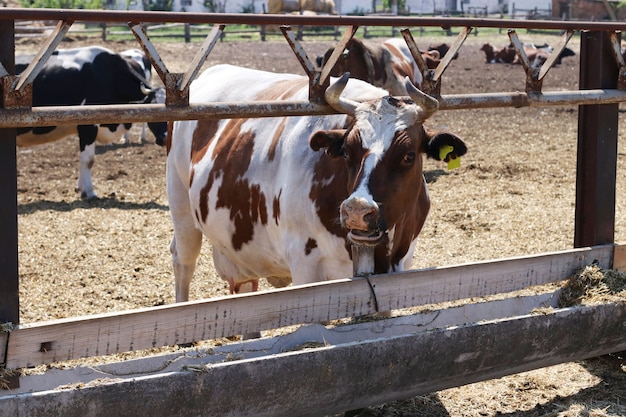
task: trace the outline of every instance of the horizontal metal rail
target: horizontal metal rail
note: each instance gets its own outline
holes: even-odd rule
[[[204,104],[192,103],[188,106],[166,106],[161,104],[123,105],[57,106],[26,108],[19,108],[0,110],[0,128],[14,128],[21,127],[95,123],[162,121],[253,117],[257,118],[266,117],[336,114],[337,112],[329,106],[306,101],[268,101],[266,102],[236,103],[223,102]],[[626,91],[614,89],[595,89],[591,90],[559,91],[538,93],[515,92],[507,93],[488,93],[445,95],[440,99],[440,110],[450,110],[507,107],[521,108],[526,107],[558,106],[590,104],[612,104],[626,101]]]
[[[564,30],[615,31],[626,30],[626,22],[595,22],[551,20],[524,20],[434,17],[390,16],[348,16],[342,15],[330,16],[316,16],[265,14],[206,13],[125,11],[111,10],[103,11],[95,10],[6,8],[0,9],[0,20],[60,20],[110,22],[127,22],[132,21],[158,23],[172,22],[189,23],[251,24],[258,25],[285,25],[340,26],[356,25],[361,26],[395,26],[399,27],[426,26],[447,28],[454,27],[480,27],[522,29]]]

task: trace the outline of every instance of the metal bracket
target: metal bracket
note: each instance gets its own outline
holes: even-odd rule
[[[557,61],[559,57],[566,47],[568,42],[574,34],[574,30],[567,30],[557,45],[543,64],[539,67],[533,66],[529,60],[522,43],[514,30],[509,30],[508,34],[520,62],[523,67],[526,74],[526,92],[530,94],[541,94],[542,84],[544,78]]]
[[[150,60],[154,68],[165,87],[166,91],[166,106],[189,106],[189,88],[213,48],[223,33],[225,26],[224,24],[215,24],[207,36],[201,47],[196,54],[190,65],[188,70],[184,73],[170,73],[155,47],[148,37],[142,24],[138,22],[130,22],[129,26],[135,37]]]
[[[14,86],[19,80],[19,76],[13,75],[8,75],[0,78],[2,91],[2,104],[0,107],[5,109],[14,108],[21,108],[30,109],[32,106],[32,84],[25,85],[19,90],[15,89]]]
[[[548,71],[552,68],[559,58],[561,54],[565,49],[569,41],[574,34],[574,30],[566,30],[561,38],[559,42],[554,48],[549,57],[544,63],[541,67],[538,77],[539,80],[543,80]]]
[[[509,30],[508,35],[518,58],[526,74],[526,87],[525,89],[527,93],[536,93],[541,94],[542,84],[542,80],[539,79],[539,74],[540,68],[536,68],[531,64],[525,51],[522,43],[514,30]]]
[[[429,69],[426,64],[409,28],[402,29],[401,32],[414,59],[423,77],[421,88],[424,92],[435,97],[440,97],[441,87],[441,77],[464,42],[473,29],[472,27],[464,27],[462,29],[447,53],[440,61],[435,69]]]
[[[0,73],[2,75],[2,100],[4,108],[32,108],[32,84],[56,48],[69,30],[74,21],[64,20],[58,22],[55,28],[25,70],[19,75],[9,75],[7,70],[2,66]]]
[[[324,102],[324,89],[320,84],[320,75],[306,53],[299,40],[299,35],[293,32],[292,26],[287,25],[281,25],[280,29],[299,62],[300,63],[309,79],[309,100],[313,102]]]
[[[184,90],[179,89],[185,74],[181,73],[172,73],[168,72],[164,74],[165,76],[164,84],[166,91],[166,97],[165,106],[182,106],[184,107],[189,105],[189,85]]]
[[[328,61],[326,62],[321,70],[317,70],[315,66],[309,58],[298,40],[298,35],[293,32],[291,26],[283,25],[280,29],[309,78],[309,101],[316,103],[325,103],[324,93],[330,82],[330,72],[343,52],[347,45],[358,29],[358,26],[350,26],[340,41],[336,46]]]
[[[340,41],[336,45],[331,55],[321,70],[320,83],[323,84],[328,83],[330,78],[330,73],[333,68],[343,53],[351,39],[353,38],[357,31],[359,27],[357,26],[349,26],[346,30]]]
[[[47,61],[70,28],[74,21],[59,21],[55,29],[42,46],[40,50],[28,66],[19,77],[19,79],[15,86],[15,90],[22,90],[24,86],[33,82]]]

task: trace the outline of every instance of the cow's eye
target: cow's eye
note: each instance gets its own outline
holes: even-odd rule
[[[350,157],[345,147],[342,147],[341,150],[341,156],[345,159],[349,161],[350,159]]]
[[[405,154],[402,161],[403,164],[412,164],[416,157],[416,153],[414,152],[410,152],[406,154]]]

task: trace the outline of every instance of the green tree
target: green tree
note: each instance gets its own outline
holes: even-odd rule
[[[383,0],[383,9],[387,10],[391,10],[394,4],[394,0]],[[406,0],[397,0],[397,3],[398,11],[402,11],[405,10],[406,6]]]
[[[172,11],[173,7],[173,0],[143,0],[144,10],[149,11]]]
[[[72,9],[102,9],[103,4],[101,0],[20,0],[20,6],[28,8],[49,8]]]

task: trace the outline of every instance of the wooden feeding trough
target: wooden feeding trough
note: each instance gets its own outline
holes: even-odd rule
[[[265,292],[128,312],[20,326],[0,343],[7,348],[8,367],[19,367],[100,354],[114,353],[114,346],[141,348],[201,340],[200,334],[218,337],[311,322],[286,335],[238,342],[206,349],[194,348],[127,361],[49,370],[43,375],[19,377],[19,388],[1,392],[0,415],[149,415],[316,416],[330,414],[571,361],[579,360],[626,349],[626,302],[558,308],[559,284],[585,265],[595,264],[604,269],[623,267],[624,246],[608,245],[541,255],[328,282]],[[375,313],[377,304],[379,311],[418,308],[393,318],[324,326],[316,323]]]

